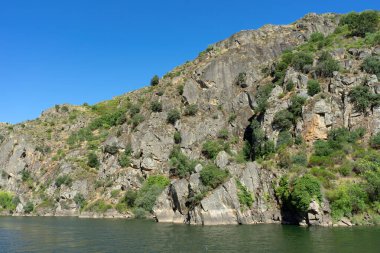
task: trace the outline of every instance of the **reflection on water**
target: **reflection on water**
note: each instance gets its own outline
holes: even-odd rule
[[[0,217],[0,252],[293,252],[380,252],[380,227],[330,228],[302,228],[294,226],[268,225],[224,226],[215,226],[207,227],[167,224],[156,223],[151,221],[133,220],[80,219],[76,218],[40,217]]]

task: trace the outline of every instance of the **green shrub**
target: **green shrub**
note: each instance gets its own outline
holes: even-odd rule
[[[293,143],[293,138],[290,132],[288,131],[283,131],[279,133],[277,140],[277,146],[278,148],[284,146],[291,146]]]
[[[31,177],[30,171],[29,171],[25,169],[24,168],[21,172],[22,180],[23,182],[28,181]]]
[[[252,194],[253,193],[250,193],[246,186],[241,183],[240,181],[236,180],[237,192],[238,197],[240,205],[249,209],[250,208],[252,207],[254,200]]]
[[[151,176],[147,178],[138,192],[137,195],[135,202],[135,206],[139,208],[142,208],[147,211],[151,212],[157,198],[165,188],[165,187],[169,185],[170,183],[169,179],[161,175],[154,175],[156,176]]]
[[[151,80],[150,83],[151,86],[155,86],[159,84],[159,80],[160,81],[158,76],[156,75],[154,75]]]
[[[92,152],[88,154],[87,159],[87,165],[92,168],[98,168],[100,164],[100,163],[96,154]]]
[[[130,157],[132,153],[132,149],[130,145],[127,145],[124,151],[119,157],[118,161],[120,166],[123,167],[128,167],[130,164]]]
[[[296,119],[302,116],[302,107],[305,103],[306,102],[306,98],[297,95],[293,95],[290,100],[291,104],[288,109],[291,114],[292,112],[293,116],[293,121],[295,122]]]
[[[28,214],[34,211],[34,206],[33,202],[29,201],[28,201],[24,207],[24,209],[23,207],[25,213]]]
[[[257,108],[256,106],[255,111],[257,111],[257,113],[261,114],[265,112],[268,105],[268,99],[274,87],[274,85],[272,84],[265,84],[267,85],[260,86],[257,91],[255,97],[257,104]]]
[[[133,104],[129,107],[128,111],[131,117],[132,117],[137,114],[140,113],[140,106],[137,104]]]
[[[158,101],[155,101],[151,102],[151,103],[150,107],[153,112],[162,112],[162,103]]]
[[[316,32],[312,34],[311,35],[309,41],[312,42],[316,42],[324,40],[324,35],[322,33]]]
[[[175,144],[180,144],[182,140],[181,133],[178,131],[177,130],[174,134],[174,140]]]
[[[218,133],[218,138],[225,140],[227,140],[229,135],[228,130],[224,128],[225,129],[221,129]]]
[[[192,105],[188,105],[185,109],[185,113],[184,111],[185,116],[192,116],[196,115],[196,114],[198,111],[198,106],[195,104],[190,104]]]
[[[177,90],[178,94],[182,96],[182,95],[184,91],[184,85],[180,84],[182,85],[177,86]]]
[[[237,117],[238,116],[234,113],[233,113],[231,114],[230,114],[228,119],[228,123],[231,123],[235,121]]]
[[[370,146],[373,148],[379,149],[380,147],[380,132],[378,132],[378,133],[372,136],[370,140]]]
[[[354,105],[356,109],[357,110],[364,113],[367,109],[377,105],[380,103],[380,95],[371,93],[371,92],[368,86],[363,86],[359,85],[361,86],[357,86],[350,91],[349,96],[351,101]]]
[[[104,200],[100,199],[93,203],[87,206],[86,206],[85,210],[88,211],[90,211],[98,213],[104,213],[108,210],[112,208],[112,206],[111,205],[106,203]]]
[[[336,189],[329,192],[328,197],[331,204],[332,216],[335,220],[338,220],[344,216],[349,217],[360,212],[365,210],[367,205],[368,197],[366,193],[363,189],[361,185],[357,184],[345,184],[340,186]]]
[[[359,13],[353,12],[343,16],[340,21],[340,26],[345,25],[347,25],[351,32],[351,35],[363,37],[367,34],[365,33],[371,33],[376,32],[379,26],[379,15],[377,11],[365,11],[361,13]]]
[[[292,59],[291,64],[294,68],[294,69],[302,72],[307,73],[310,67],[313,63],[313,57],[311,54],[303,52],[297,52],[299,53],[295,53]]]
[[[293,120],[294,118],[292,113],[285,109],[284,110],[278,111],[275,115],[272,122],[272,127],[276,130],[282,131],[286,131],[290,129],[293,125]]]
[[[340,70],[340,66],[338,61],[334,60],[332,56],[327,52],[323,52],[321,56],[319,57],[317,66],[316,67],[316,74],[321,77],[332,77],[334,71],[338,71]]]
[[[294,183],[293,188],[291,195],[291,202],[296,208],[298,210],[302,212],[306,212],[307,211],[312,200],[313,199],[321,201],[322,200],[322,196],[320,188],[320,185],[319,181],[315,178],[309,175],[305,175],[301,177],[296,179]]]
[[[370,56],[366,58],[365,58],[362,64],[362,69],[368,73],[377,75],[378,78],[380,78],[380,58],[375,56]]]
[[[15,209],[17,205],[14,200],[13,196],[11,193],[3,191],[0,190],[0,211],[2,210],[6,210],[11,211],[15,210]]]
[[[302,152],[300,152],[291,157],[292,163],[298,165],[302,166],[306,166],[308,162],[307,160],[307,156],[306,153]]]
[[[336,178],[335,174],[328,170],[322,167],[315,167],[310,170],[310,173],[314,176],[322,183],[324,187],[328,188],[331,187],[331,182],[336,179]]]
[[[218,141],[208,140],[203,143],[202,150],[203,155],[204,155],[209,159],[215,159],[219,152],[223,150],[225,151],[229,151],[229,147],[228,143],[222,141]]]
[[[275,149],[275,146],[273,142],[268,140],[260,124],[257,120],[253,119],[248,129],[252,132],[251,136],[247,136],[248,139],[246,139],[244,144],[243,151],[246,160],[254,160],[258,158],[267,156],[268,155],[273,153]]]
[[[170,165],[174,168],[175,172],[174,174],[177,175],[182,178],[189,175],[194,172],[195,167],[197,163],[198,162],[189,159],[186,155],[181,152],[180,147],[179,149],[178,147],[173,149],[169,157],[170,161]]]
[[[139,114],[135,114],[131,119],[131,123],[133,128],[136,128],[139,124],[143,122],[145,118],[144,117],[144,116],[138,113]]]
[[[71,187],[72,183],[72,180],[70,176],[68,175],[64,175],[57,177],[57,178],[55,182],[55,184],[57,187],[61,187],[61,185],[65,185],[69,187]]]
[[[200,175],[200,179],[203,185],[212,189],[214,189],[221,184],[225,182],[229,175],[228,171],[220,169],[215,165],[211,163],[209,163],[201,170]]]
[[[247,86],[246,80],[247,78],[247,76],[245,72],[242,72],[238,74],[236,84],[239,86],[243,87],[243,88]]]
[[[74,196],[74,199],[73,199],[76,204],[80,209],[84,207],[86,204],[86,200],[84,196],[82,195],[84,194],[78,193]]]
[[[295,85],[292,81],[288,81],[290,82],[287,82],[286,87],[286,91],[290,92],[291,91],[294,89]]]
[[[377,46],[380,45],[380,31],[379,31],[375,33],[368,33],[366,36],[365,40],[366,44],[373,46]]]
[[[369,171],[365,172],[364,176],[363,176],[366,180],[367,181],[364,185],[364,189],[365,189],[372,203],[376,201],[379,205],[378,207],[380,207],[380,171],[379,167],[377,170],[373,171]]]
[[[167,117],[167,122],[174,125],[176,122],[176,121],[180,119],[180,113],[177,109],[173,109],[169,111]]]
[[[319,82],[316,80],[309,80],[307,86],[307,92],[309,96],[313,96],[317,94],[321,91],[321,88]]]
[[[118,153],[118,146],[117,148],[116,144],[111,144],[113,145],[106,145],[104,148],[104,153],[108,153],[109,154],[114,155]]]
[[[127,190],[123,198],[118,202],[120,203],[124,203],[127,207],[132,208],[135,206],[135,202],[137,198],[137,191],[131,190]]]
[[[279,167],[284,169],[288,169],[290,168],[292,164],[291,162],[291,158],[289,153],[285,148],[281,148],[277,153],[278,154],[277,159],[278,157],[278,165]]]

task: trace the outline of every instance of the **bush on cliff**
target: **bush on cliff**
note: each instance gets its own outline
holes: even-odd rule
[[[225,182],[229,175],[228,171],[218,168],[215,164],[211,163],[209,163],[201,170],[200,175],[200,179],[203,185],[204,185],[212,189],[214,189],[221,184]]]

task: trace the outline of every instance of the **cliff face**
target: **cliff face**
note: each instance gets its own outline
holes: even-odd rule
[[[238,158],[249,134],[252,121],[258,119],[268,141],[278,142],[280,131],[273,124],[277,113],[292,106],[292,94],[297,94],[305,99],[300,117],[296,122],[292,134],[303,138],[305,155],[311,153],[312,143],[316,140],[326,139],[330,130],[342,127],[350,129],[365,128],[365,141],[380,130],[380,107],[375,106],[364,113],[358,111],[348,96],[353,87],[366,83],[374,94],[380,91],[377,76],[363,71],[360,66],[367,56],[379,56],[380,48],[376,46],[328,49],[332,58],[339,63],[341,71],[335,71],[331,76],[319,78],[323,95],[309,96],[307,90],[308,82],[316,74],[288,66],[282,78],[268,93],[266,111],[259,113],[257,109],[259,103],[258,90],[268,83],[274,82],[273,73],[284,50],[296,48],[309,40],[312,34],[320,33],[326,36],[333,34],[339,23],[339,16],[332,14],[319,15],[310,14],[290,25],[279,26],[268,25],[254,31],[242,31],[210,47],[195,60],[178,67],[163,77],[157,85],[141,89],[92,106],[61,105],[43,112],[40,118],[17,125],[0,125],[0,188],[18,197],[12,212],[14,216],[29,213],[40,215],[62,215],[108,217],[132,217],[133,204],[151,212],[159,222],[169,222],[210,225],[215,224],[248,224],[262,222],[303,222],[308,224],[331,225],[329,204],[325,197],[320,201],[312,200],[305,216],[283,209],[283,203],[275,190],[281,177],[287,171],[276,163],[276,158],[257,161],[242,161]],[[146,195],[156,196],[153,207],[146,207],[141,199],[137,204],[129,203],[134,197],[124,195],[133,191],[140,192],[149,188],[146,178],[161,175],[170,179],[170,184],[158,191]],[[227,173],[222,182],[208,187],[201,171],[215,163],[218,169]],[[179,162],[173,162],[173,149],[179,150],[194,166],[185,174],[178,173]],[[224,146],[216,149],[215,156],[203,146],[208,141],[211,147]],[[241,202],[248,193],[252,199],[245,204]],[[288,93],[286,85],[291,82],[294,86]],[[316,55],[310,65],[315,66],[318,60]],[[27,210],[27,206],[33,206],[33,211]]]

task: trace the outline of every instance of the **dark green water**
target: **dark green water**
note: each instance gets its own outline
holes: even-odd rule
[[[204,227],[156,223],[151,221],[131,220],[120,220],[34,217],[0,217],[0,252],[135,252],[293,252],[332,252],[336,253],[343,252],[380,252],[380,227],[330,228],[302,228],[294,226],[269,225],[223,226]]]

